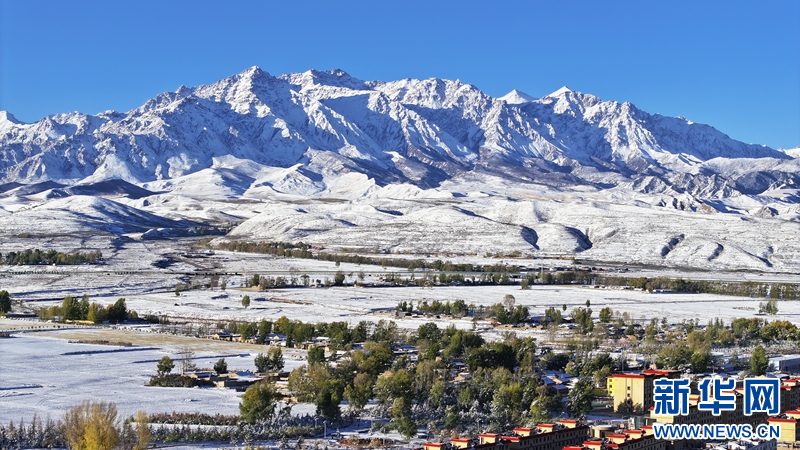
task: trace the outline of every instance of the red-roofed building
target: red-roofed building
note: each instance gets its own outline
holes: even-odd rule
[[[616,433],[608,434],[605,440],[590,440],[583,442],[582,446],[578,447],[575,446],[565,447],[561,450],[660,450],[667,450],[667,443],[665,440],[657,439],[645,430],[630,430],[623,433]]]
[[[580,425],[578,421],[570,420],[555,424],[539,424],[533,428],[518,427],[514,429],[514,435],[490,433],[483,433],[478,436],[477,444],[470,438],[452,438],[449,444],[431,443],[425,444],[425,450],[452,449],[476,449],[489,448],[499,450],[505,449],[512,450],[560,450],[565,447],[578,446],[587,439],[589,431],[589,427],[585,425]]]

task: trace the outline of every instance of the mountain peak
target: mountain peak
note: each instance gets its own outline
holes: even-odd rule
[[[504,101],[510,105],[522,104],[530,102],[536,100],[536,98],[527,94],[516,89],[514,89],[507,94],[497,99]]]
[[[353,77],[339,68],[326,71],[311,69],[301,73],[294,73],[280,76],[279,78],[285,79],[294,84],[305,86],[319,85],[328,86],[343,87],[358,90],[367,89],[366,83],[362,80]]]
[[[4,110],[0,110],[0,122],[9,122],[13,124],[22,124],[14,115],[9,112]]]
[[[557,90],[552,93],[547,95],[546,97],[558,97],[574,92],[569,87],[565,86],[563,86]]]
[[[259,66],[255,65],[254,65],[242,72],[242,75],[257,75],[263,73],[263,71]]]

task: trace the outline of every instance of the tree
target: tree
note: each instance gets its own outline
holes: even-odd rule
[[[270,357],[269,359],[264,353],[259,353],[254,360],[255,367],[257,372],[261,373],[265,373],[270,371],[271,365]]]
[[[765,375],[767,370],[769,361],[767,357],[766,352],[763,346],[759,345],[759,346],[755,348],[751,356],[750,364],[750,368],[751,374],[756,376]]]
[[[344,396],[348,401],[352,408],[359,411],[363,409],[372,396],[374,383],[373,379],[367,373],[360,373],[355,376],[352,384],[347,386],[344,392]]]
[[[545,312],[545,326],[548,328],[552,327],[556,327],[561,324],[563,319],[561,311],[558,310],[554,307],[549,307]]]
[[[770,299],[766,304],[762,303],[759,303],[759,313],[761,314],[776,315],[778,311],[777,300],[775,299]]]
[[[249,296],[250,295],[246,295],[242,298],[241,303],[242,305],[245,309],[249,307],[250,305],[251,300]]]
[[[678,369],[691,363],[692,353],[687,344],[679,343],[663,346],[656,357],[656,363],[659,368],[674,369]]]
[[[302,402],[313,402],[317,408],[317,413],[331,419],[339,418],[341,412],[339,407],[345,388],[343,381],[333,376],[329,367],[323,364],[313,364],[295,369],[289,377],[288,388],[295,393],[298,400]]]
[[[101,305],[97,303],[92,303],[89,307],[87,315],[87,320],[96,323],[101,323],[107,319],[108,313],[106,309]]]
[[[530,407],[531,419],[532,425],[549,422],[551,415],[558,413],[561,409],[561,400],[559,395],[555,389],[546,385],[541,385],[536,390],[537,396],[532,402]]]
[[[593,387],[591,382],[587,378],[583,378],[577,382],[569,392],[568,397],[568,409],[572,417],[580,417],[584,416],[592,409]]]
[[[66,296],[63,301],[61,309],[64,320],[80,320],[83,318],[81,315],[79,303],[71,296]]]
[[[64,436],[68,447],[73,450],[112,450],[117,446],[120,440],[116,404],[109,402],[102,402],[86,401],[71,409],[65,414],[64,423]]]
[[[709,350],[697,350],[692,353],[690,360],[692,368],[692,373],[702,373],[707,371],[711,367],[712,363],[712,357]]]
[[[121,322],[126,320],[128,315],[126,304],[124,298],[120,298],[113,305],[109,306],[108,311],[108,320],[112,322]]]
[[[137,425],[136,432],[136,445],[134,446],[134,450],[145,450],[149,447],[149,443],[152,436],[149,426],[149,422],[147,413],[143,411],[138,411],[136,418]]]
[[[242,419],[246,422],[253,423],[259,421],[265,421],[270,419],[274,413],[275,406],[279,395],[276,391],[272,384],[262,380],[251,386],[245,392],[239,405],[240,414]]]
[[[334,285],[338,286],[342,286],[344,282],[345,278],[345,274],[341,271],[337,271],[334,277]]]
[[[273,347],[269,349],[267,354],[259,353],[256,357],[254,362],[258,372],[262,373],[273,372],[277,372],[283,369],[284,363],[281,347]]]
[[[506,294],[504,297],[503,302],[504,307],[509,311],[512,311],[514,307],[516,300],[514,296],[510,294]]]
[[[284,361],[282,351],[280,347],[273,347],[268,350],[267,354],[270,360],[271,366],[271,370],[277,372],[281,371],[284,367]]]
[[[161,359],[157,364],[157,375],[162,376],[169,374],[173,369],[175,365],[173,360],[168,356],[164,355]]]
[[[593,331],[594,325],[592,318],[592,312],[591,308],[576,308],[570,313],[575,322],[579,327],[578,331],[582,334],[587,334]]]
[[[325,361],[324,349],[321,347],[313,347],[308,350],[307,360],[309,365],[324,363]]]
[[[88,294],[83,294],[82,298],[78,305],[81,317],[81,319],[86,320],[87,318],[90,305],[89,304],[89,298]]]
[[[194,371],[196,368],[194,361],[195,355],[193,351],[191,351],[189,347],[184,347],[178,352],[181,356],[181,373],[184,374]]]
[[[213,368],[218,375],[226,374],[228,371],[227,364],[224,358],[220,358],[214,365]]]
[[[3,290],[4,291],[0,291],[0,313],[4,314],[8,313],[11,309],[11,299],[10,295],[7,291]]]
[[[612,318],[613,312],[611,308],[609,307],[605,307],[600,310],[599,315],[599,319],[601,323],[610,323]]]

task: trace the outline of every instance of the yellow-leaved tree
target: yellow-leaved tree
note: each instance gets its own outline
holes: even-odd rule
[[[86,401],[71,409],[66,413],[64,421],[64,431],[68,447],[72,450],[112,450],[117,446],[120,440],[119,425],[117,418],[117,409],[115,403],[100,401]]]

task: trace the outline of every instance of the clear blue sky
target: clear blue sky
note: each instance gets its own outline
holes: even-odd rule
[[[275,75],[311,69],[342,69],[361,79],[450,78],[470,83],[496,97],[516,88],[538,97],[565,86],[609,100],[628,101],[649,112],[682,117],[714,126],[738,140],[784,148],[800,146],[800,0],[755,2],[734,0],[606,1],[448,1],[329,1],[82,0],[78,1],[0,0],[0,107],[24,121],[34,121],[50,114],[75,110],[92,114],[109,109],[128,111],[161,92],[215,81],[255,65]]]

